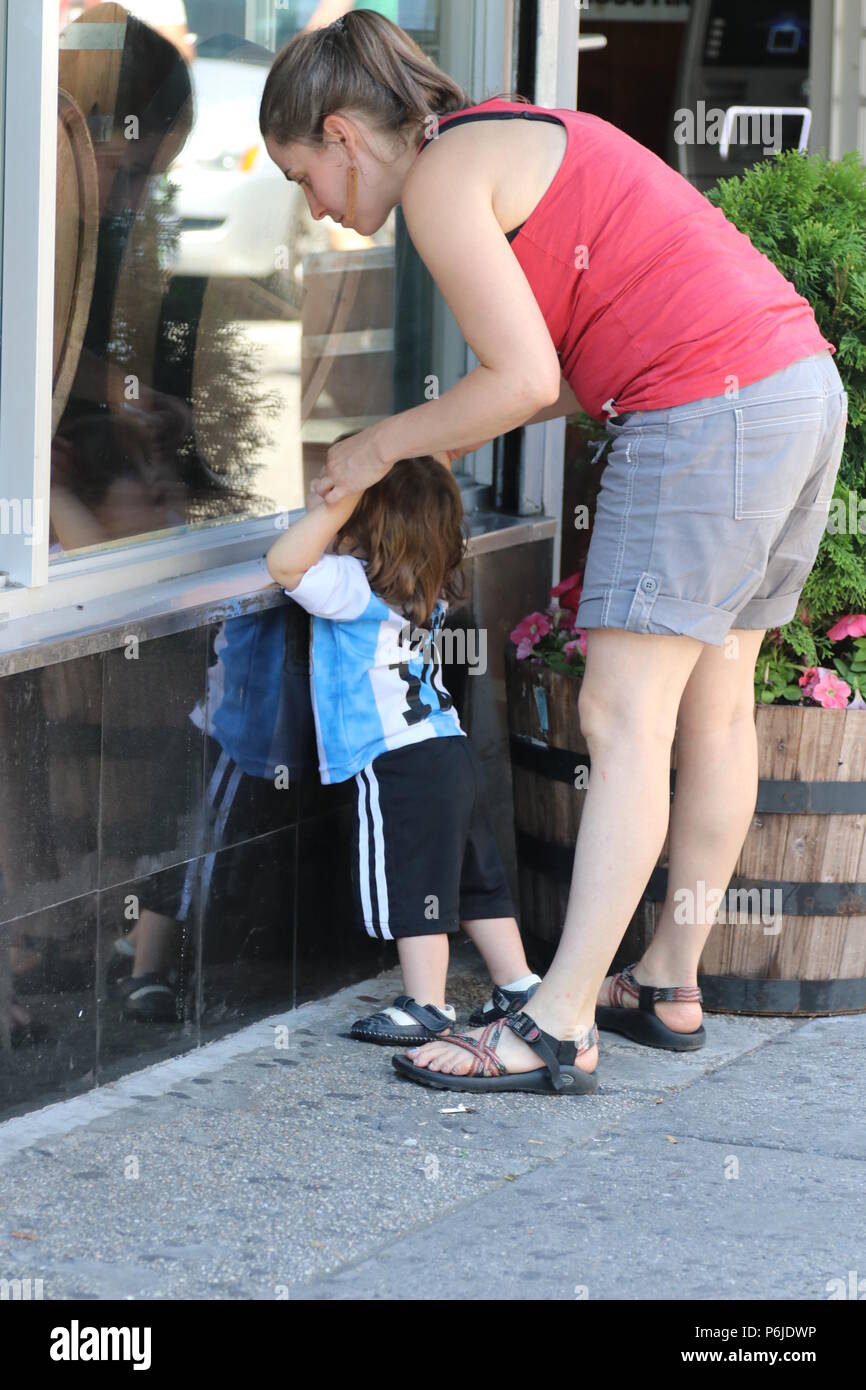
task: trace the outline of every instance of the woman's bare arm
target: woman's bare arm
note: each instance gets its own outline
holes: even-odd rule
[[[443,140],[434,142],[410,171],[403,188],[402,205],[408,232],[478,360],[478,365],[439,398],[389,418],[372,428],[380,456],[385,463],[427,452],[468,446],[521,425],[558,399],[562,373],[550,334],[532,290],[500,227],[493,211],[491,173],[480,152],[474,153]]]
[[[583,409],[563,376],[560,395],[557,401],[538,411],[536,415],[524,422],[525,425],[538,424],[550,420],[578,413]],[[449,467],[454,461],[494,441],[486,440],[462,448],[445,451],[449,461]],[[439,457],[445,462],[445,455]]]
[[[536,424],[566,416],[571,416],[584,410],[565,378],[563,377],[558,400],[540,410],[530,419],[525,422],[526,425]]]

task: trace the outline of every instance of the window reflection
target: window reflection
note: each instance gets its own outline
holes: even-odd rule
[[[50,553],[52,558],[303,506],[307,482],[321,468],[331,441],[412,403],[401,385],[395,399],[395,250],[402,280],[419,272],[394,213],[372,238],[309,214],[303,190],[286,182],[267,156],[257,125],[260,97],[274,52],[301,27],[328,22],[353,6],[349,0],[132,0],[126,5],[60,0],[60,22],[54,399]],[[439,0],[376,0],[372,7],[403,24],[434,59],[447,66],[439,47]],[[412,312],[399,325],[400,359],[430,363],[431,316]],[[413,288],[405,302],[423,303]]]

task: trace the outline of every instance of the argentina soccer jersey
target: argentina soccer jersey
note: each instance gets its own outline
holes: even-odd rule
[[[440,598],[431,617],[430,632],[412,629],[408,620],[373,593],[367,580],[365,562],[354,556],[325,554],[288,594],[312,616],[311,689],[318,745],[320,778],[324,784],[343,781],[357,773],[382,752],[431,738],[464,734],[451,699],[442,683],[437,641],[448,603]]]

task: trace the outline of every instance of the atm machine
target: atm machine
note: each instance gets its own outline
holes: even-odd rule
[[[687,30],[682,47],[670,126],[668,161],[701,190],[709,189],[719,178],[736,176],[775,148],[807,148],[811,116],[809,105],[809,72],[812,0],[692,0]]]

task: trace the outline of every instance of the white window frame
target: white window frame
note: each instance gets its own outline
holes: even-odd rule
[[[539,0],[535,92],[536,104],[552,108],[576,109],[578,74],[578,47],[580,31],[580,5],[553,0]],[[522,514],[543,514],[557,518],[558,523],[553,547],[552,574],[558,580],[560,567],[562,530],[562,506],[566,420],[561,417],[541,424],[528,426],[524,429],[520,477],[520,496],[519,509]]]
[[[3,141],[3,235],[0,327],[0,499],[30,499],[31,516],[43,519],[38,535],[0,534],[0,569],[9,575],[0,597],[0,649],[14,647],[20,619],[37,618],[54,610],[79,610],[79,621],[86,626],[88,605],[100,605],[108,593],[121,608],[127,595],[130,618],[140,611],[144,594],[152,608],[154,585],[177,587],[174,581],[190,576],[190,592],[200,601],[203,586],[193,578],[211,572],[234,577],[226,589],[237,592],[237,578],[248,570],[253,588],[261,587],[261,558],[272,543],[280,513],[210,526],[161,538],[145,538],[48,563],[48,525],[50,490],[57,129],[57,57],[59,49],[59,8],[56,0],[8,0]],[[506,68],[510,67],[510,0],[476,0],[474,85],[495,91],[507,85]],[[218,585],[207,584],[210,598],[219,598]]]
[[[57,83],[56,62],[60,7],[52,0],[8,0],[6,34],[4,97],[2,304],[0,310],[0,498],[11,523],[11,508],[17,503],[19,516],[42,521],[35,545],[23,531],[0,534],[0,567],[18,585],[43,586],[47,581],[48,527],[53,359],[54,244],[57,140]]]

